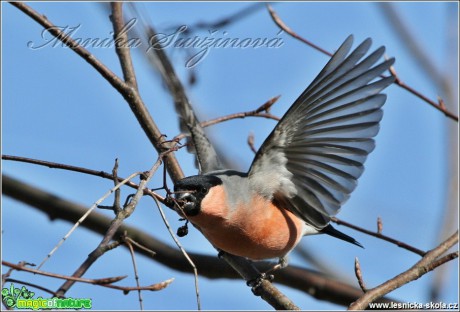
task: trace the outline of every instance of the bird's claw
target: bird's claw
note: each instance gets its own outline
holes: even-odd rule
[[[247,281],[247,286],[251,287],[252,292],[257,296],[260,296],[260,287],[263,281],[264,280],[271,281],[269,282],[273,281],[274,277],[272,274],[261,273],[257,278]]]
[[[219,259],[223,259],[223,256],[225,252],[223,250],[219,250],[218,248],[218,255],[217,255]]]

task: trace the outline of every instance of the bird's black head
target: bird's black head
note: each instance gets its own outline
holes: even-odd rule
[[[200,212],[201,206],[201,202],[208,193],[211,188],[215,186],[220,185],[224,182],[218,177],[213,175],[197,175],[185,178],[177,182],[174,187],[175,196],[184,213],[188,216],[196,216]]]

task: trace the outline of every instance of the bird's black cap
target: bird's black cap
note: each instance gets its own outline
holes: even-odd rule
[[[174,186],[175,191],[192,191],[209,190],[212,186],[220,185],[224,182],[218,177],[213,175],[196,175],[194,176],[187,177],[176,182]]]

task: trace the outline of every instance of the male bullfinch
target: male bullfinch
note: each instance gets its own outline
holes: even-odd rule
[[[299,242],[304,235],[325,233],[360,246],[357,241],[333,228],[329,223],[332,216],[336,215],[357,185],[357,180],[364,171],[363,165],[368,155],[375,147],[373,137],[377,135],[383,114],[382,107],[386,100],[386,95],[379,93],[394,81],[394,76],[385,77],[379,76],[395,62],[392,58],[375,65],[386,50],[383,46],[364,58],[371,45],[371,39],[367,39],[349,54],[354,38],[349,36],[318,75],[288,110],[259,149],[248,172],[220,169],[182,179],[175,184],[175,196],[180,207],[179,212],[195,225],[215,247],[231,254],[255,260],[279,257],[281,264],[286,265],[285,257]],[[200,138],[196,138],[192,136],[196,145]]]

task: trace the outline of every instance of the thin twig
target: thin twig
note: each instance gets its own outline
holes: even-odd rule
[[[96,279],[78,278],[80,277],[69,276],[53,273],[47,272],[18,265],[2,260],[2,265],[7,266],[19,271],[24,271],[45,276],[61,279],[69,280],[74,282],[78,282],[87,283],[104,287],[109,288],[120,290],[126,292],[137,290],[145,290],[156,291],[161,290],[168,286],[174,280],[173,278],[162,282],[146,286],[136,287],[130,287],[111,285],[111,284],[119,281],[127,277],[127,276],[112,277],[108,278]],[[57,292],[54,296],[58,296]]]
[[[122,178],[117,178],[112,174],[99,170],[95,170],[89,169],[82,167],[53,162],[23,157],[11,155],[2,155],[2,160],[8,160],[29,163],[56,169],[61,169],[96,176],[112,180],[116,178],[118,182],[125,180]],[[137,184],[129,181],[126,185],[133,188],[137,188]]]
[[[235,113],[219,117],[206,121],[200,122],[200,126],[204,128],[220,123],[231,120],[236,119],[242,119],[248,117],[260,117],[274,120],[279,122],[280,118],[277,116],[273,115],[268,112],[274,103],[278,100],[280,96],[278,95],[268,100],[263,104],[257,108],[253,110],[244,112]],[[188,135],[184,133],[182,133],[174,137],[173,141],[179,141]]]
[[[115,191],[114,198],[113,209],[115,213],[116,214],[120,212],[122,208],[121,207],[120,201],[121,193],[121,189],[119,188]],[[118,168],[119,162],[118,164],[118,159],[116,159],[115,162],[112,172],[114,185],[116,186],[118,183]]]
[[[186,251],[182,246],[175,235],[174,234],[164,213],[158,200],[157,197],[152,194],[149,194],[154,200],[160,213],[162,219],[170,235],[192,268],[194,273],[195,285],[195,290],[197,301],[197,309],[201,311],[201,303],[199,289],[198,275],[198,271],[196,266]]]
[[[267,4],[267,8],[272,19],[279,28],[294,38],[302,42],[326,55],[330,56],[334,55],[333,54],[317,45],[300,36],[287,26],[269,4]]]
[[[449,261],[458,257],[458,252],[453,253],[447,257],[445,257],[438,259],[441,255],[458,242],[458,229],[455,233],[435,248],[426,253],[420,261],[419,261],[409,269],[377,287],[370,289],[360,298],[349,306],[349,310],[365,310],[371,302],[406,284],[419,278],[439,266]]]
[[[123,239],[127,241],[132,245],[133,245],[149,254],[150,254],[153,258],[156,254],[157,253],[137,242],[128,236],[124,237],[125,238]],[[127,231],[124,232],[127,233]]]
[[[5,278],[5,282],[9,282],[23,285],[35,288],[48,293],[52,296],[55,297],[55,292],[49,289],[39,285],[25,281],[15,279],[11,278],[7,278],[6,280]],[[13,269],[9,268],[11,269],[9,270],[15,270]]]
[[[382,234],[383,228],[383,223],[381,217],[378,217],[377,220],[377,232],[378,234]]]
[[[355,257],[355,274],[358,281],[358,283],[360,287],[364,293],[367,292],[367,288],[366,287],[363,279],[362,272],[359,261],[357,257]]]
[[[104,178],[120,182],[123,182],[127,180],[121,177],[117,177],[113,174],[110,174],[103,171],[94,170],[65,164],[46,161],[28,158],[16,156],[8,155],[2,155],[2,159],[22,162],[35,164],[38,165],[65,170],[73,171]],[[139,185],[131,181],[127,181],[129,182],[125,182],[125,185],[135,189],[139,189]],[[162,204],[167,205],[163,197],[155,193],[156,196]]]
[[[137,172],[132,174],[127,178],[118,184],[107,192],[90,207],[87,211],[74,225],[69,231],[57,244],[47,255],[37,268],[40,269],[44,264],[57,250],[64,242],[64,241],[70,237],[70,236],[76,229],[88,216],[93,210],[99,206],[102,201],[103,201],[113,193],[127,182],[133,178],[141,173]]]
[[[4,287],[5,282],[6,284],[6,279],[9,278],[9,277],[13,271],[13,270],[11,267],[6,273],[2,274],[1,288],[3,289]],[[22,263],[21,261],[20,264]]]
[[[145,290],[152,291],[157,291],[161,290],[165,288],[174,281],[174,278],[172,278],[161,282],[145,286],[135,287],[118,286],[114,285],[102,285],[102,286],[123,291],[125,294],[129,293],[131,291],[141,291]]]
[[[251,116],[257,117],[261,117],[278,121],[280,120],[280,118],[269,113],[270,107],[277,101],[280,96],[277,96],[270,99],[265,103],[256,109],[252,111],[237,113],[232,114],[220,117],[207,121],[201,123],[202,127],[207,127],[219,123],[230,120],[239,118],[243,118]],[[266,113],[261,113],[264,112]]]
[[[274,97],[273,97],[267,101],[258,108],[255,110],[257,114],[258,113],[265,111],[266,113],[270,113],[270,111],[272,107],[278,100],[281,96],[282,95],[278,95]],[[279,121],[279,118],[278,119]]]
[[[247,143],[252,152],[255,154],[257,153],[257,150],[254,145],[254,134],[251,132],[248,136]]]
[[[413,88],[405,84],[399,77],[396,72],[393,65],[389,69],[390,73],[395,77],[395,83],[402,88],[406,90],[427,103],[436,109],[442,112],[445,116],[450,118],[458,122],[459,118],[454,113],[449,111],[442,101],[439,101],[439,96],[437,96],[438,101],[436,101],[429,99],[429,98]]]
[[[291,36],[296,39],[304,43],[326,55],[331,56],[333,54],[307,40],[296,33],[285,24],[278,15],[272,8],[270,5],[267,5],[268,10],[273,20],[278,27],[283,30]],[[417,97],[421,99],[436,109],[442,112],[445,116],[454,120],[458,122],[458,116],[448,110],[437,102],[430,99],[413,88],[403,83],[400,79],[396,77],[394,73],[392,72],[396,79],[395,82],[397,85],[411,93]]]
[[[438,70],[433,61],[426,53],[427,49],[423,48],[416,38],[411,32],[406,22],[398,13],[392,3],[381,2],[376,4],[378,4],[382,10],[383,14],[388,20],[387,25],[394,29],[394,33],[403,45],[406,46],[412,57],[420,66],[417,66],[425,71],[427,77],[431,79],[438,88],[443,90],[447,93],[446,87],[449,83],[441,72]]]
[[[427,265],[426,269],[427,271],[431,271],[447,262],[448,262],[459,257],[459,251],[455,251],[455,252],[450,253],[440,258],[428,265]]]
[[[125,206],[123,210],[119,212],[111,223],[102,240],[96,248],[89,254],[87,258],[74,273],[72,276],[81,277],[91,266],[95,261],[107,251],[107,246],[109,246],[110,242],[122,224],[124,220],[128,218],[133,212],[144,192],[142,192],[162,162],[162,159],[169,153],[175,150],[174,148],[159,155],[157,160],[150,170],[142,175],[144,177],[139,184],[139,187],[129,204]],[[74,283],[74,281],[67,281],[61,286],[57,292],[58,296],[63,296],[70,288]]]
[[[128,238],[126,230],[124,234],[122,237],[123,242],[126,244],[129,250],[131,257],[133,265],[134,272],[136,284],[137,287],[140,288],[139,275],[138,276],[137,265],[135,259],[135,255],[134,250],[132,246],[130,238],[129,240]],[[143,310],[143,303],[142,294],[140,289],[138,289],[138,297],[140,306],[140,310]]]
[[[421,256],[425,256],[426,252],[419,249],[410,245],[382,234],[377,232],[370,231],[358,226],[352,224],[332,216],[331,220],[337,224],[345,226],[366,234],[373,236],[391,243],[396,245],[401,248],[408,250]]]
[[[110,277],[106,278],[96,279],[81,278],[72,276],[68,276],[55,273],[46,272],[38,269],[33,269],[25,266],[12,263],[2,260],[2,265],[4,265],[19,271],[24,271],[45,276],[68,280],[76,281],[86,283],[92,284],[103,285],[112,283],[117,282],[127,277],[127,276]]]
[[[222,28],[236,22],[245,17],[257,11],[258,10],[263,8],[264,4],[262,3],[254,3],[237,11],[215,21],[210,22],[204,21],[200,21],[193,24],[187,25],[187,32],[191,33],[195,32],[199,30],[203,30],[207,31]],[[168,32],[176,29],[183,25],[176,25],[166,28],[166,32]]]

